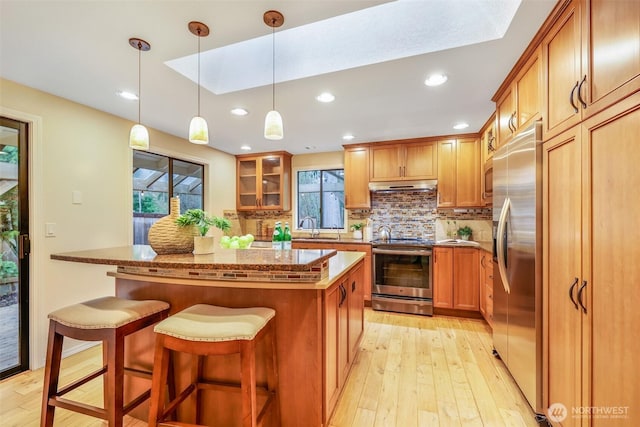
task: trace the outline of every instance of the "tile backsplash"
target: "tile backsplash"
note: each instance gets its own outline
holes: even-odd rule
[[[440,240],[447,238],[446,227],[446,221],[450,221],[450,227],[454,226],[454,220],[457,227],[468,225],[473,229],[472,239],[480,241],[491,241],[491,224],[492,212],[490,208],[461,209],[440,209],[436,207],[437,194],[436,190],[426,191],[375,192],[371,194],[372,207],[367,218],[371,219],[374,232],[382,225],[387,225],[391,228],[393,237],[417,237],[429,239]],[[363,211],[352,215],[366,215],[366,211]]]
[[[427,191],[412,191],[378,192],[371,193],[371,209],[348,211],[348,225],[369,220],[375,237],[377,231],[381,225],[388,225],[391,229],[393,237],[412,237],[439,240],[447,239],[447,220],[450,228],[457,228],[467,225],[473,230],[472,239],[478,241],[490,241],[492,237],[492,210],[488,208],[452,209],[436,209],[436,202],[437,192],[433,190]],[[255,212],[245,212],[225,211],[225,216],[229,218],[245,233],[249,232],[264,237],[269,237],[263,233],[266,225],[271,225],[277,220],[292,222],[292,212],[269,211]]]

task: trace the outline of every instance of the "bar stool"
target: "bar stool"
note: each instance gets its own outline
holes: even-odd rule
[[[123,423],[123,416],[148,398],[151,394],[149,389],[125,405],[123,395],[124,373],[145,377],[144,372],[131,370],[124,367],[124,340],[126,336],[167,318],[170,305],[163,301],[149,300],[139,301],[110,297],[104,297],[69,306],[55,311],[49,314],[50,321],[41,413],[41,427],[49,427],[53,425],[55,408],[58,407],[106,420],[109,427],[121,427]],[[103,341],[103,367],[96,371],[59,389],[58,386],[64,337],[87,341]],[[61,396],[104,374],[104,409],[94,406],[67,399]],[[150,379],[149,372],[145,376]]]
[[[261,307],[247,308],[230,308],[201,304],[190,307],[162,321],[155,326],[156,338],[152,387],[149,414],[149,427],[164,426],[187,426],[194,427],[200,423],[200,417],[198,393],[204,390],[229,390],[229,387],[240,388],[240,395],[242,399],[242,426],[260,426],[270,408],[279,426],[280,420],[279,401],[277,389],[278,380],[275,339],[275,313],[273,309]],[[168,359],[171,350],[192,354],[191,383],[175,399],[165,406],[162,385],[166,382],[168,371]],[[205,356],[217,356],[228,355],[240,353],[240,383],[219,382],[203,379],[202,368]],[[267,387],[256,387],[256,341],[263,338],[267,339],[268,348],[266,360]],[[195,424],[176,422],[163,423],[169,415],[173,414],[181,403],[195,391],[193,398],[195,414],[190,416]],[[258,414],[256,392],[266,393],[266,401]]]

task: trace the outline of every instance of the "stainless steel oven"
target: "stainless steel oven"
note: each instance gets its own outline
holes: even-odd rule
[[[413,239],[394,239],[389,241],[379,242],[374,241],[372,250],[373,260],[372,309],[426,315],[433,315],[433,305],[432,301],[433,291],[433,270],[432,247],[433,242],[429,241]]]

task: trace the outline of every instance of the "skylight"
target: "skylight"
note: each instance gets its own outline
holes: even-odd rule
[[[276,32],[276,82],[283,82],[464,46],[501,38],[506,32],[522,0],[398,0],[293,28],[282,29]],[[272,37],[270,33],[264,36],[201,52],[202,71],[201,86],[217,95],[272,84]],[[193,81],[197,81],[197,53],[165,62],[169,67]]]

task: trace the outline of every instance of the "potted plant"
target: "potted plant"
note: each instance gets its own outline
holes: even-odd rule
[[[458,229],[458,234],[462,240],[469,240],[471,235],[472,235],[472,230],[469,226],[465,226]]]
[[[191,226],[197,229],[199,235],[194,237],[194,254],[209,254],[214,252],[214,240],[213,236],[206,236],[212,226],[216,227],[224,232],[231,228],[231,224],[229,220],[223,217],[211,216],[206,212],[201,209],[190,209],[178,217],[176,222],[179,226],[186,227]]]
[[[353,238],[356,239],[362,239],[363,235],[362,234],[362,228],[366,225],[363,223],[355,223],[357,224],[352,224],[350,228],[353,233]]]

